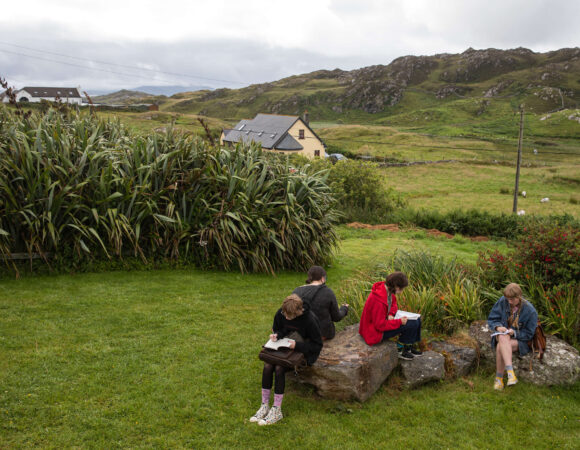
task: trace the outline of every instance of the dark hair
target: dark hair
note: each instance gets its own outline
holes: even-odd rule
[[[323,267],[317,266],[312,266],[308,271],[308,277],[305,284],[309,284],[313,282],[314,281],[318,281],[323,279],[321,278],[326,278],[327,275]]]
[[[387,288],[390,293],[394,293],[397,287],[402,289],[408,286],[409,282],[407,277],[404,273],[400,272],[395,272],[387,276],[386,280],[386,284]]]

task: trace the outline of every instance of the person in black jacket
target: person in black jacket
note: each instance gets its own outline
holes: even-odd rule
[[[347,315],[349,305],[345,303],[339,309],[336,297],[333,291],[325,284],[327,276],[325,270],[319,266],[312,266],[308,272],[308,278],[305,285],[296,288],[293,293],[297,295],[305,302],[310,304],[311,309],[318,318],[323,340],[332,339],[335,335],[335,327],[333,322],[337,322],[343,319]]]
[[[310,310],[310,304],[304,303],[298,295],[292,294],[285,299],[281,308],[276,312],[270,339],[274,341],[283,338],[296,331],[304,341],[299,343],[296,339],[291,341],[290,348],[303,353],[308,365],[312,365],[318,357],[322,348],[322,339],[318,322],[315,316]],[[258,411],[250,418],[250,422],[256,422],[260,425],[269,425],[277,422],[283,418],[281,407],[285,386],[285,376],[288,369],[282,366],[264,363],[262,378],[262,404]],[[274,376],[275,372],[274,400],[272,408],[269,408],[269,402]]]

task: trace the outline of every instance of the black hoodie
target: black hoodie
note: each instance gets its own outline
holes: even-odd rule
[[[275,314],[273,326],[273,332],[277,335],[278,339],[285,337],[289,334],[294,331],[298,332],[305,342],[296,342],[295,350],[303,353],[307,361],[308,365],[312,365],[318,357],[322,348],[322,338],[317,318],[310,310],[310,305],[304,301],[304,310],[303,314],[291,320],[286,319],[282,313],[281,307]]]
[[[295,289],[293,293],[297,295],[302,299],[304,303],[309,302],[312,311],[317,317],[319,321],[322,336],[328,339],[332,339],[335,335],[335,327],[333,322],[337,322],[343,319],[348,314],[348,308],[345,306],[338,307],[336,296],[332,290],[324,284],[320,285],[304,285]]]

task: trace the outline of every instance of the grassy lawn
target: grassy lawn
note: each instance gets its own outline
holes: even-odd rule
[[[400,167],[391,167],[383,169],[386,184],[404,194],[409,201],[409,206],[418,209],[424,208],[445,211],[457,208],[486,210],[495,213],[511,213],[513,205],[513,191],[515,183],[515,167],[496,165],[477,165],[466,163],[447,164]],[[518,200],[518,210],[523,209],[528,214],[546,215],[567,213],[580,218],[580,197],[579,190],[580,182],[578,165],[569,164],[550,167],[521,167],[519,190],[526,191],[526,199],[520,196]],[[539,201],[544,197],[551,199],[546,204]]]
[[[117,272],[37,277],[0,281],[0,448],[45,447],[79,447],[102,448],[139,447],[247,448],[262,447],[357,448],[496,447],[576,447],[580,436],[580,386],[550,388],[519,384],[500,394],[492,390],[492,376],[477,374],[454,383],[445,382],[402,393],[388,383],[365,404],[337,402],[318,398],[308,389],[289,384],[283,407],[285,418],[278,426],[261,428],[247,421],[259,404],[261,364],[256,355],[268,332],[274,312],[285,295],[304,281],[305,274],[288,272],[273,276],[187,270],[162,270],[158,271]],[[422,231],[393,232],[340,229],[343,244],[329,275],[329,285],[335,289],[359,267],[391,254],[396,249],[424,249],[473,263],[477,249],[505,245],[500,242],[474,243],[462,238],[448,240],[429,238]]]

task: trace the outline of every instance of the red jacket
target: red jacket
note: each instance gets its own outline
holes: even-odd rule
[[[359,325],[359,333],[368,345],[373,345],[381,342],[385,331],[398,329],[402,325],[400,319],[387,320],[388,315],[395,316],[398,309],[396,297],[393,293],[391,296],[392,302],[390,311],[387,311],[388,307],[388,294],[385,286],[385,282],[376,282],[373,286],[364,306]]]

